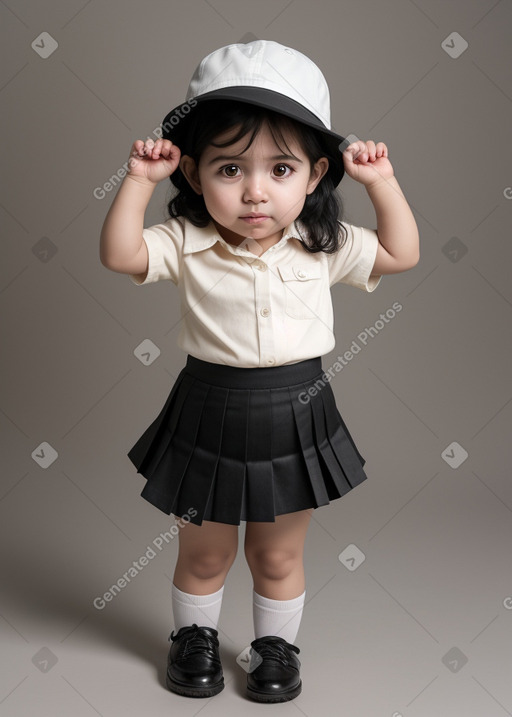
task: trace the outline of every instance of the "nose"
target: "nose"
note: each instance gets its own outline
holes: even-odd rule
[[[245,176],[243,191],[243,201],[247,203],[257,204],[259,203],[268,201],[268,193],[265,180],[261,173],[257,172],[253,172]]]

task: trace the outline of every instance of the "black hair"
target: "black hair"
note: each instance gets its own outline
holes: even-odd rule
[[[251,144],[265,121],[277,145],[285,153],[279,143],[284,144],[287,152],[291,154],[284,137],[284,130],[292,131],[310,161],[312,167],[319,158],[325,156],[333,163],[333,158],[322,144],[321,135],[312,128],[276,112],[245,103],[222,100],[212,100],[199,104],[187,120],[187,131],[180,134],[176,141],[182,155],[192,156],[197,166],[202,153],[209,144],[220,147],[231,146],[251,132],[250,140],[244,152]],[[347,239],[345,229],[339,220],[342,209],[342,203],[328,171],[311,194],[307,195],[302,211],[297,218],[307,230],[307,239],[301,235],[301,243],[308,252],[335,253]],[[170,218],[183,216],[197,227],[206,227],[211,220],[202,195],[196,193],[178,167],[170,177],[170,181],[178,191],[167,204]],[[238,126],[238,132],[226,142],[219,144],[214,141],[221,133]]]

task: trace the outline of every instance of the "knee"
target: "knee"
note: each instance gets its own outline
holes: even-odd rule
[[[227,572],[234,561],[236,554],[230,552],[208,551],[204,551],[188,554],[185,559],[189,572],[196,578],[203,580],[214,578]]]
[[[246,558],[251,571],[261,577],[271,580],[280,580],[284,579],[290,575],[300,561],[300,557],[294,552],[282,549],[262,549],[260,550],[245,550]]]

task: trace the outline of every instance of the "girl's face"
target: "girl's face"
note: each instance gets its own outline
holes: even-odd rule
[[[328,159],[321,157],[312,168],[309,159],[293,136],[289,134],[283,134],[292,155],[284,154],[276,145],[268,126],[264,123],[248,149],[240,154],[248,144],[249,135],[234,144],[226,147],[208,146],[201,156],[197,168],[193,159],[185,155],[181,161],[180,168],[195,191],[203,196],[208,211],[220,235],[229,243],[238,245],[248,238],[256,240],[263,251],[280,240],[284,228],[296,219],[302,210],[307,195],[312,193],[328,169]],[[215,142],[223,142],[236,134],[236,127],[215,138]]]

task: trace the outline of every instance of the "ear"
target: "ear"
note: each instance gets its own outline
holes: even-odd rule
[[[180,160],[179,165],[181,171],[193,189],[198,194],[202,194],[202,190],[196,163],[193,158],[187,155],[183,155]]]
[[[307,187],[306,194],[312,194],[320,182],[323,177],[327,172],[329,167],[329,160],[325,157],[321,157],[315,164],[312,169],[309,181]]]

